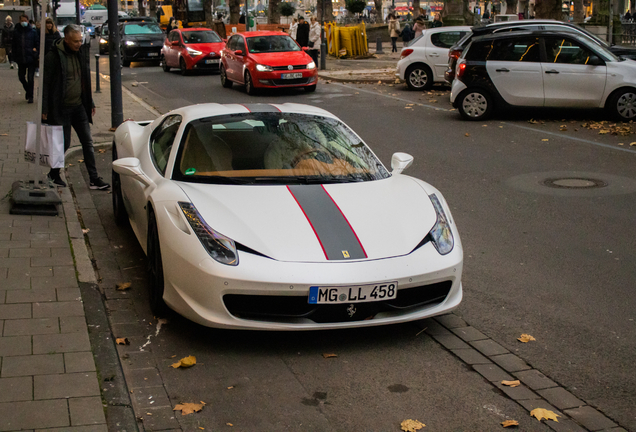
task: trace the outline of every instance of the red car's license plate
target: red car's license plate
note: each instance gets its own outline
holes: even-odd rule
[[[288,73],[284,74],[281,74],[281,79],[293,79],[302,78],[302,73]]]

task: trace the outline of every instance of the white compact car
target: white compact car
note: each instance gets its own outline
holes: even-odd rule
[[[410,321],[445,313],[457,307],[462,299],[461,281],[463,253],[459,235],[447,204],[440,192],[426,182],[401,174],[414,158],[404,153],[394,153],[390,173],[362,140],[338,118],[319,108],[296,104],[203,104],[176,109],[145,125],[127,121],[116,130],[113,151],[113,206],[116,220],[129,223],[148,257],[150,305],[159,317],[167,306],[191,320],[206,326],[243,329],[304,330],[371,326]]]
[[[448,66],[448,56],[449,48],[471,31],[471,26],[452,26],[433,28],[424,30],[421,36],[413,40],[408,47],[403,48],[401,52],[401,58],[398,62],[396,74],[401,80],[405,80],[410,90],[426,90],[431,88],[435,82],[446,82],[444,74]]]

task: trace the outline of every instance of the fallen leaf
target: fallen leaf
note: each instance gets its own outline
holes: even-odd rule
[[[322,354],[325,359],[329,358],[333,358],[338,357],[338,355],[333,353],[324,353]]]
[[[481,126],[483,127],[487,127],[487,125],[485,124],[483,125]]]
[[[189,403],[177,404],[173,410],[173,411],[177,411],[180,410],[182,414],[182,415],[186,415],[201,411],[205,404],[206,403],[202,402],[199,404],[193,403]]]
[[[172,367],[176,369],[177,368],[181,367],[182,368],[188,368],[195,365],[196,363],[196,358],[193,356],[189,356],[183,358],[176,363],[172,364]]]
[[[83,163],[84,161],[85,160],[82,159],[78,160],[78,163]]]
[[[540,421],[544,418],[546,419],[553,420],[558,423],[558,421],[557,417],[560,416],[552,411],[542,408],[534,408],[530,413],[530,415],[535,417],[536,419]]]
[[[228,422],[228,423],[225,424],[228,426],[233,427],[233,424]]]
[[[106,151],[106,149],[98,149],[98,153],[105,153]]]
[[[630,146],[636,146],[636,142],[632,142],[631,144],[630,142]]]
[[[410,106],[406,106],[405,109],[412,109],[412,107]]]
[[[86,234],[91,231],[89,230],[91,229],[86,228],[88,229],[82,229],[82,231],[85,235]]]
[[[523,334],[517,339],[521,342],[526,343],[530,341],[536,341],[536,339],[532,336],[528,334]]]
[[[545,142],[549,141],[549,139],[542,139],[543,142]]]
[[[128,282],[124,283],[117,283],[116,286],[116,290],[120,291],[124,291],[129,289],[131,286],[132,285],[131,282]]]
[[[234,388],[234,386],[228,386],[227,389],[229,390]]]
[[[601,129],[600,131],[599,129],[599,134],[606,134],[610,133],[610,130],[606,129]]]
[[[126,338],[116,338],[116,344],[121,345],[129,345],[130,343],[128,339]]]
[[[465,136],[468,137],[471,135],[469,133],[465,133]]]
[[[0,136],[8,136],[8,134],[4,133],[5,134],[0,134]]]
[[[519,424],[519,422],[515,420],[507,420],[503,422],[501,422],[501,425],[505,428],[513,426],[518,426]]]
[[[430,103],[437,103],[437,100],[433,99],[429,100]]]
[[[499,128],[503,128],[503,126],[499,126]]]
[[[381,79],[380,82],[379,80],[377,84],[381,84],[382,83]]]
[[[415,432],[421,429],[426,426],[426,425],[422,423],[417,420],[407,419],[402,422],[400,426],[401,426],[401,430],[407,432]]]
[[[532,124],[537,124],[540,122],[536,121],[538,120],[530,119],[528,122]]]
[[[200,430],[206,430],[202,427],[199,427]]]
[[[623,143],[618,143],[618,145],[622,146],[625,144]]]
[[[519,380],[509,381],[504,380],[500,382],[502,383],[501,384],[512,387],[516,387],[520,385],[520,381]]]
[[[177,357],[177,355],[173,355],[169,358],[173,358]]]

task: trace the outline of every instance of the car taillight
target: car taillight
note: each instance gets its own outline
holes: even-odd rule
[[[406,49],[401,52],[401,59],[402,59],[408,56],[412,53],[413,53],[413,49]]]
[[[462,51],[460,50],[450,50],[448,56],[449,54],[449,58],[458,59],[461,55]]]
[[[457,71],[456,76],[457,78],[461,78],[462,77],[467,66],[466,63],[459,63],[457,67]]]

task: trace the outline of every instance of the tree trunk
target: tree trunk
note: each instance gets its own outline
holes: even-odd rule
[[[535,18],[540,19],[548,19],[561,20],[563,19],[562,4],[562,0],[535,0]]]
[[[421,15],[422,14],[420,10],[421,6],[420,5],[420,0],[413,0],[412,4],[413,8],[413,15],[414,19]]]
[[[333,21],[333,5],[331,0],[316,0],[316,16],[319,22],[322,22],[323,18],[322,9],[323,1],[326,7],[325,16],[325,22],[329,22]]]
[[[205,26],[208,28],[213,28],[214,22],[214,14],[212,13],[213,1],[214,0],[205,0],[203,1],[203,5],[205,20]]]
[[[374,0],[376,12],[376,16],[377,22],[378,23],[382,22],[383,18],[383,0]]]
[[[238,24],[238,23],[240,16],[240,0],[228,0],[229,7],[230,13],[230,24]]]
[[[279,7],[281,0],[269,0],[268,11],[268,23],[271,24],[279,24],[280,22],[280,11]]]
[[[506,14],[517,14],[518,4],[518,0],[506,0],[506,8],[507,6]]]
[[[583,0],[574,0],[574,10],[573,21],[576,23],[580,23],[584,22],[585,14],[584,8],[584,4]]]

